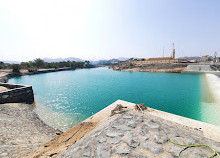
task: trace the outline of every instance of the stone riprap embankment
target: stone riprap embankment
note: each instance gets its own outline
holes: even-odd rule
[[[0,105],[0,158],[23,158],[36,149],[41,145],[55,137],[56,135],[62,133],[58,130],[56,130],[48,126],[40,120],[30,105],[17,103],[12,103],[14,104],[4,104]]]
[[[7,88],[8,90],[0,92],[0,104],[9,103],[25,103],[30,104],[34,102],[34,95],[33,91],[32,86],[16,85],[12,84],[2,83],[0,81],[0,86],[3,87]]]
[[[158,118],[146,113],[143,115],[142,113],[134,111],[129,111],[123,114],[117,114],[107,119],[103,120],[97,128],[85,136],[75,144],[73,145],[66,151],[57,158],[79,158],[83,157],[102,158],[111,158],[109,157],[117,158],[121,157],[138,158],[167,158],[178,157],[179,153],[184,147],[179,146],[171,143],[167,140],[170,139],[178,143],[183,144],[205,144],[209,145],[215,149],[220,153],[220,143],[206,138],[202,136],[202,132],[198,129],[194,129],[184,126],[165,120]],[[204,158],[209,157],[212,153],[209,148],[199,147],[189,148],[182,152],[181,156],[185,158]]]

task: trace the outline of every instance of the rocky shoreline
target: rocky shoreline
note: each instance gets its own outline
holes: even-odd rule
[[[148,72],[159,72],[176,73],[181,73],[181,71],[185,71],[187,68],[188,64],[170,63],[151,63],[143,62],[139,61],[141,62],[129,62],[121,63],[117,65],[111,66],[110,68],[114,69],[112,70],[125,71],[131,71]]]
[[[72,68],[61,68],[59,69],[40,69],[36,71],[30,72],[26,71],[28,70],[23,70],[19,73],[14,73],[10,71],[2,72],[0,70],[0,82],[7,83],[9,79],[14,77],[26,75],[31,75],[44,73],[55,72],[61,71],[72,70],[76,70]]]

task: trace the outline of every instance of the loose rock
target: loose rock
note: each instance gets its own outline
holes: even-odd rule
[[[155,154],[158,154],[163,153],[163,147],[161,145],[150,142],[149,143],[145,143],[143,146],[148,150]]]
[[[120,132],[109,131],[105,134],[109,137],[111,137],[111,138],[124,136],[124,134]]]
[[[131,149],[127,146],[126,145],[122,146],[123,145],[117,145],[115,148],[115,153],[119,155],[128,155],[129,154]]]
[[[128,127],[135,128],[136,127],[136,123],[132,120],[128,122],[127,125]]]

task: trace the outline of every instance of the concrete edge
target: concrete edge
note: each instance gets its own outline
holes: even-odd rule
[[[178,124],[192,128],[197,129],[203,132],[203,136],[209,139],[211,139],[220,142],[220,127],[215,125],[210,124],[196,120],[192,119],[177,115],[162,111],[154,109],[153,110],[153,111],[149,113],[152,115],[160,118],[166,120],[174,122]]]
[[[100,122],[104,119],[110,117],[111,112],[115,107],[118,104],[122,104],[122,105],[127,107],[127,111],[128,110],[134,109],[134,107],[136,104],[130,102],[124,101],[119,99],[119,100],[116,101],[111,104],[100,111],[91,116],[82,122]]]
[[[23,87],[11,89],[4,91],[0,92],[0,94],[5,94],[3,93],[10,92],[17,91],[21,89],[29,88],[30,87],[31,88],[33,86],[25,86]]]
[[[23,87],[30,87],[30,85],[16,84],[6,83],[0,82],[0,86],[9,85],[11,85]]]
[[[220,75],[220,71],[181,71],[181,73],[195,74],[213,74]]]

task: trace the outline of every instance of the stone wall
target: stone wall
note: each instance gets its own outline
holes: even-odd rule
[[[3,86],[11,90],[0,92],[0,104],[9,103],[25,103],[30,104],[34,102],[34,95],[33,91],[32,86],[16,85],[5,83],[0,83],[0,86]]]

